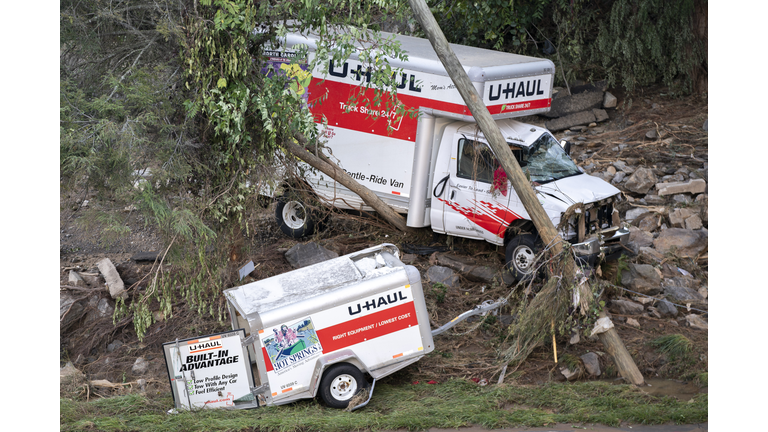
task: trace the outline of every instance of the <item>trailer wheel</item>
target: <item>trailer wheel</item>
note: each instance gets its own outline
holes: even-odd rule
[[[534,266],[535,256],[539,249],[536,245],[535,236],[531,234],[520,234],[511,239],[507,245],[505,253],[506,259],[506,266],[516,281],[530,281],[535,275],[535,270]]]
[[[313,234],[317,224],[317,217],[303,202],[295,197],[286,194],[278,199],[275,211],[276,218],[281,231],[287,235],[296,239]]]
[[[327,370],[324,374],[320,384],[320,395],[322,399],[329,407],[341,409],[346,408],[353,397],[361,391],[367,388],[369,385],[361,371],[356,367],[348,363],[343,363],[333,366]]]

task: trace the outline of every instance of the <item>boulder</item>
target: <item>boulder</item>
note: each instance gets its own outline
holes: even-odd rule
[[[635,244],[638,248],[643,247],[648,247],[652,246],[653,242],[653,235],[649,232],[634,226],[629,226],[630,231],[629,242]]]
[[[663,196],[687,193],[693,194],[697,194],[705,192],[707,187],[706,181],[702,179],[694,179],[687,182],[660,183],[655,185],[659,196]]]
[[[593,111],[583,111],[571,114],[545,122],[545,127],[551,131],[559,131],[571,128],[571,127],[579,125],[585,125],[596,121]]]
[[[640,247],[638,251],[638,256],[643,257],[648,260],[654,262],[663,262],[664,256],[657,251],[651,247]]]
[[[693,314],[688,314],[685,318],[687,325],[693,328],[708,331],[708,324],[701,316]]]
[[[285,252],[285,256],[291,266],[298,269],[331,259],[338,257],[338,254],[323,247],[314,242],[311,242],[306,244],[297,244]]]
[[[677,304],[685,305],[689,304],[697,306],[706,305],[706,299],[696,290],[690,288],[679,286],[667,286],[663,288],[665,296],[673,302]]]
[[[632,222],[636,219],[637,219],[641,216],[646,214],[649,213],[648,209],[644,208],[632,208],[626,212],[624,219],[627,223]]]
[[[679,228],[683,228],[686,220],[695,214],[688,208],[676,208],[669,213],[669,219],[671,226]]]
[[[662,276],[660,270],[653,266],[648,264],[640,264],[630,263],[627,270],[623,271],[621,277],[621,285],[631,290],[648,295],[654,295],[661,292]]]
[[[698,230],[702,228],[703,228],[703,224],[702,220],[699,216],[694,214],[690,217],[685,219],[684,226],[685,229],[692,230]]]
[[[602,107],[607,109],[612,108],[616,108],[617,104],[617,98],[609,92],[605,92],[604,95],[603,103]]]
[[[593,376],[599,376],[601,373],[599,362],[599,357],[595,352],[590,352],[581,356],[586,372]]]
[[[609,120],[609,116],[605,110],[596,108],[592,110],[596,122],[603,122]]]
[[[654,248],[662,254],[674,251],[678,257],[694,257],[703,252],[708,251],[708,233],[704,230],[691,230],[679,228],[669,228],[661,232],[654,240]]]
[[[657,181],[657,177],[653,172],[653,171],[647,168],[638,168],[629,178],[624,186],[633,193],[645,194],[649,192],[653,186],[655,186]]]
[[[437,283],[441,283],[450,288],[460,288],[459,276],[451,269],[447,267],[435,265],[430,267],[427,271],[426,277],[429,282],[434,284]]]
[[[666,300],[660,300],[655,307],[662,317],[671,317],[673,318],[677,316],[678,312],[677,307],[670,302]]]
[[[105,258],[98,262],[97,267],[104,278],[110,294],[113,299],[120,297],[124,299],[127,298],[127,293],[123,282],[117,270],[109,258]]]
[[[615,299],[610,301],[608,308],[611,313],[622,315],[637,315],[643,313],[644,309],[643,305],[634,302],[629,300]]]
[[[78,300],[73,296],[64,292],[60,292],[60,331],[64,331],[70,327],[75,322],[84,316],[85,312],[85,300],[83,299]]]
[[[73,286],[80,287],[82,287],[86,285],[85,281],[84,280],[80,275],[79,273],[73,270],[70,270],[68,278],[68,283]]]
[[[554,118],[567,116],[576,113],[590,111],[595,108],[599,108],[603,105],[604,94],[602,90],[596,88],[591,91],[577,92],[572,88],[573,95],[559,94],[565,92],[559,92],[558,97],[553,99],[549,111],[540,115],[549,118]]]

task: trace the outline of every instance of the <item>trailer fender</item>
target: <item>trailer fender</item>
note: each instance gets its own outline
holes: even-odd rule
[[[324,355],[317,359],[310,382],[308,392],[314,397],[316,396],[319,387],[319,383],[325,370],[335,364],[345,362],[357,367],[362,373],[369,373],[368,369],[355,353],[350,349],[344,349],[325,355]]]

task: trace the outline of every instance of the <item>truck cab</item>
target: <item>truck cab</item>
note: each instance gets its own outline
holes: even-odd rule
[[[525,280],[534,274],[532,266],[535,253],[541,246],[530,218],[487,141],[474,123],[454,122],[445,127],[436,157],[430,215],[432,229],[440,233],[484,240],[496,245],[505,246],[508,268],[518,280]],[[609,254],[621,249],[620,245],[628,239],[628,231],[619,227],[620,223],[614,205],[622,197],[619,190],[601,179],[585,174],[571,159],[565,147],[546,129],[508,119],[496,121],[519,165],[529,179],[543,208],[564,239],[569,242],[583,260],[593,262],[600,253]],[[561,220],[571,207],[585,214],[583,219],[572,216],[566,221]]]

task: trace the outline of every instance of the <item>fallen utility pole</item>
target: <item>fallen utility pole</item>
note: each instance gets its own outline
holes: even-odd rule
[[[500,163],[544,243],[552,248],[553,256],[563,256],[563,273],[570,276],[572,282],[577,279],[576,267],[572,255],[563,252],[562,241],[554,226],[539,202],[531,185],[513,155],[500,131],[457,58],[427,5],[425,0],[409,0],[412,9],[439,58],[476,121]],[[622,376],[638,386],[643,383],[642,376],[626,350],[614,349],[614,359]],[[609,339],[624,346],[614,328],[612,328],[613,336]],[[582,302],[587,302],[590,297],[590,292],[581,292],[580,298]],[[587,308],[582,307],[582,313]]]

